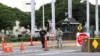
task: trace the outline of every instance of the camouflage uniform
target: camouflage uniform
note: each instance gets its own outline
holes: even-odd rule
[[[57,43],[57,47],[60,48],[61,47],[62,49],[62,37],[63,33],[60,29],[60,28],[56,31],[56,35]]]

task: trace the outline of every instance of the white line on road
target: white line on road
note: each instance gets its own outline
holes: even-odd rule
[[[63,50],[59,51],[52,51],[43,53],[35,54],[38,55],[50,55],[57,54],[61,54],[66,52],[70,52],[79,51],[77,50]]]
[[[62,52],[74,52],[79,50],[67,50],[69,51],[62,50]]]
[[[31,52],[33,53],[38,52],[42,52],[44,50],[40,50],[36,49],[37,50],[26,50],[22,51],[18,50],[15,50],[11,53],[8,52],[8,53],[6,53],[2,51],[0,51],[1,56],[2,54],[6,55],[7,54],[7,55],[16,54],[28,53],[32,53]]]
[[[51,52],[49,53],[42,53],[40,54],[40,53],[36,55],[49,55],[55,54],[59,54],[61,52],[53,52],[55,53]]]
[[[25,50],[21,52],[20,50],[15,50],[14,53],[21,53],[19,52],[24,53],[35,52],[43,51],[44,50],[40,50],[36,49],[38,50]]]

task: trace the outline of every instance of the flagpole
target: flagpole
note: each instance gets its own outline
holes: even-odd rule
[[[56,33],[55,32],[55,0],[52,0],[52,5],[51,3],[52,9],[52,32]]]
[[[35,0],[31,0],[31,33],[33,37],[35,34]]]
[[[72,18],[72,0],[68,0],[68,18]]]
[[[95,11],[95,18],[96,28],[95,35],[98,36],[99,34],[99,24],[98,13],[98,0],[96,0],[96,4]]]
[[[45,23],[44,12],[44,0],[42,0],[43,6],[42,5],[43,16],[42,14],[43,18],[43,29],[45,29]]]
[[[89,0],[87,0],[87,15],[86,13],[87,19],[87,23],[86,21],[87,25],[86,24],[87,29],[86,27],[87,32],[89,32],[89,19],[90,13],[89,15],[90,10],[89,7],[90,9],[89,4]]]

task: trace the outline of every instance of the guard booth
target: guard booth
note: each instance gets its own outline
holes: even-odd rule
[[[62,39],[65,40],[75,40],[76,38],[76,34],[78,30],[77,31],[77,26],[81,23],[77,22],[74,18],[66,18],[61,24],[61,28],[63,32],[63,36]]]

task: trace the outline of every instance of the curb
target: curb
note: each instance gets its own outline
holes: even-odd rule
[[[62,48],[69,47],[76,47],[76,44],[70,44],[62,46]],[[47,48],[57,48],[57,46],[50,46]]]

